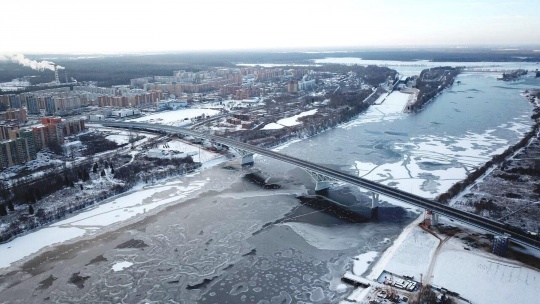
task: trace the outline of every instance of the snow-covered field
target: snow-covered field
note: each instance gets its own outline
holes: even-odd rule
[[[46,227],[25,235],[16,238],[8,243],[0,244],[0,268],[9,267],[13,263],[50,245],[54,244],[58,244],[83,235],[87,232],[83,229],[74,227],[61,228],[63,227]]]
[[[316,114],[317,110],[318,109],[314,109],[312,110],[306,111],[296,115],[278,120],[277,123],[278,124],[285,126],[293,126],[301,124],[301,122],[297,120],[302,117],[309,116]]]
[[[370,106],[366,112],[362,114],[361,119],[357,119],[341,126],[343,128],[349,129],[353,127],[367,123],[383,121],[390,121],[404,117],[408,114],[402,113],[411,94],[402,93],[398,91],[395,91],[389,94],[383,94],[376,100],[374,104]]]
[[[419,279],[421,273],[426,274],[429,268],[430,263],[436,248],[440,241],[434,236],[417,227],[415,227],[401,245],[397,249],[394,256],[388,263],[385,268],[386,271],[399,275],[404,275],[413,276]]]
[[[459,293],[462,297],[476,303],[536,303],[540,284],[540,272],[524,265],[519,262],[507,259],[472,248],[468,251],[464,250],[463,240],[454,236],[442,245],[435,262],[430,283],[436,286],[443,287],[451,291]],[[386,250],[366,278],[375,281],[384,270],[400,275],[409,275],[419,279],[421,274],[427,273],[434,254],[439,243],[437,238],[421,229],[418,224],[424,217],[420,217],[405,229],[391,247]],[[368,253],[361,257],[371,258]]]
[[[189,109],[182,109],[174,111],[167,111],[154,114],[134,119],[129,120],[127,121],[140,122],[153,123],[167,125],[178,126],[182,126],[190,124],[191,120],[204,114],[206,117],[218,115],[221,111],[213,109],[195,108],[191,108]]]
[[[419,217],[406,227],[399,236],[393,243],[382,255],[366,277],[371,280],[376,280],[380,275],[386,268],[389,263],[395,258],[396,253],[402,245],[404,243],[405,243],[414,229],[418,229],[417,226],[423,218]]]
[[[270,123],[265,126],[261,130],[280,129],[284,127],[288,127],[297,125],[301,124],[301,122],[297,120],[302,117],[309,116],[316,114],[317,110],[318,109],[314,109],[312,110],[306,111],[296,115],[278,120],[276,123]]]
[[[270,123],[266,125],[261,129],[264,130],[270,130],[281,129],[285,126],[275,123]]]
[[[370,265],[375,259],[378,255],[378,252],[374,251],[369,251],[369,252],[361,254],[355,257],[353,263],[353,268],[352,273],[357,276],[361,276],[364,272],[366,272]]]
[[[465,251],[460,240],[454,240],[445,245],[438,257],[433,273],[433,284],[444,287],[459,294],[474,303],[484,304],[499,303],[538,303],[540,286],[540,272],[522,265],[515,261],[476,251]]]
[[[91,131],[98,130],[106,134],[110,134],[104,138],[115,142],[119,145],[121,145],[129,143],[130,131],[106,127],[96,124],[88,124],[87,126]],[[132,131],[131,136],[135,138],[141,136],[145,137],[133,143],[137,146],[141,144],[152,138],[158,137],[157,135],[149,133],[137,131]]]
[[[129,143],[129,132],[125,131],[120,131],[116,134],[113,134],[106,136],[106,139],[116,142],[119,145],[125,144]]]
[[[169,150],[173,150],[190,154],[194,154],[192,157],[195,162],[199,162],[204,163],[217,158],[221,156],[220,154],[200,148],[199,146],[192,145],[188,143],[178,140],[174,140],[167,142],[167,146],[160,146],[159,149]]]

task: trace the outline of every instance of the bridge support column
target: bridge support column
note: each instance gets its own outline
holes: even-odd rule
[[[372,196],[372,204],[371,208],[373,208],[371,209],[379,207],[379,193],[374,193],[373,191]]]
[[[316,192],[324,190],[329,188],[330,186],[330,182],[328,181],[316,181],[315,190]]]
[[[252,165],[254,162],[254,157],[253,159],[254,153],[252,153],[252,152],[237,148],[232,148],[235,150],[236,150],[241,157],[241,165]]]
[[[431,210],[427,209],[425,212],[424,219],[424,226],[426,227],[435,226],[438,224],[439,214],[436,213]]]
[[[371,214],[371,218],[375,220],[378,219],[379,201],[379,193],[372,192],[372,197]]]
[[[495,236],[493,240],[492,249],[492,253],[496,254],[500,256],[506,256],[506,251],[508,244],[508,237],[504,236]]]
[[[250,165],[254,163],[254,157],[253,159],[254,154],[252,153],[247,153],[249,154],[242,155],[241,163],[242,167],[244,165]]]
[[[310,176],[314,179],[315,183],[315,190],[316,192],[328,189],[330,186],[333,179],[329,177],[319,173],[307,169],[303,169],[307,171]]]
[[[431,225],[434,226],[438,225],[439,216],[440,215],[432,211],[432,214]]]

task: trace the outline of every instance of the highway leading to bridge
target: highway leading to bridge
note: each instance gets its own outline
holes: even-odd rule
[[[356,176],[336,170],[317,164],[284,154],[219,136],[206,134],[180,127],[144,123],[124,122],[102,122],[103,126],[112,127],[138,129],[163,133],[187,135],[195,137],[210,140],[243,151],[250,153],[258,154],[282,161],[304,169],[309,172],[324,176],[334,180],[345,182],[384,196],[390,197],[409,204],[425,209],[430,210],[435,213],[446,217],[481,229],[496,235],[505,235],[514,242],[523,245],[536,249],[540,249],[540,241],[537,236],[532,235],[524,231],[520,231],[503,223],[445,205],[416,195]]]

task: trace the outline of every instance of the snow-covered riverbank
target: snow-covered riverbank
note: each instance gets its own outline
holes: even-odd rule
[[[149,185],[142,183],[125,193],[112,197],[97,205],[92,206],[73,216],[63,220],[27,233],[0,245],[0,269],[8,267],[14,263],[54,245],[73,241],[79,238],[100,233],[118,224],[124,224],[145,214],[151,214],[167,205],[180,202],[195,196],[203,190],[208,181],[189,181],[196,173],[186,176],[189,180],[174,178],[170,178],[160,183]],[[197,154],[196,159],[200,156],[203,163],[201,169],[218,165],[228,159],[224,156],[204,150],[202,154]],[[186,148],[186,144],[171,142],[169,147],[180,149],[193,149],[193,145]]]

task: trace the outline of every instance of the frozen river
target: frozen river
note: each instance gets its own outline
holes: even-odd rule
[[[370,265],[354,265],[352,257],[366,255],[372,258],[380,254],[418,214],[414,208],[387,207],[377,222],[328,210],[322,211],[301,203],[297,196],[311,192],[313,185],[306,173],[289,165],[262,157],[256,157],[254,168],[250,169],[227,163],[139,192],[138,200],[159,205],[152,211],[139,207],[122,206],[121,211],[149,212],[147,217],[131,217],[123,224],[118,223],[103,228],[82,216],[56,224],[53,229],[86,229],[85,235],[68,243],[57,245],[0,270],[0,300],[15,303],[96,303],[100,302],[129,303],[337,303],[349,294],[350,288],[340,283],[342,274],[355,268],[357,273],[366,270]],[[453,86],[418,114],[401,114],[404,96],[393,95],[353,121],[309,139],[294,142],[281,148],[281,152],[345,171],[430,198],[444,191],[470,171],[517,141],[530,127],[531,106],[519,93],[525,89],[540,86],[540,80],[529,77],[517,82],[499,82],[492,75],[464,74],[458,77],[462,84]],[[368,211],[369,200],[358,189],[336,184],[328,193],[329,197],[361,214]],[[255,169],[282,185],[281,189],[264,189],[244,176]],[[7,247],[1,247],[0,258],[9,255]]]

